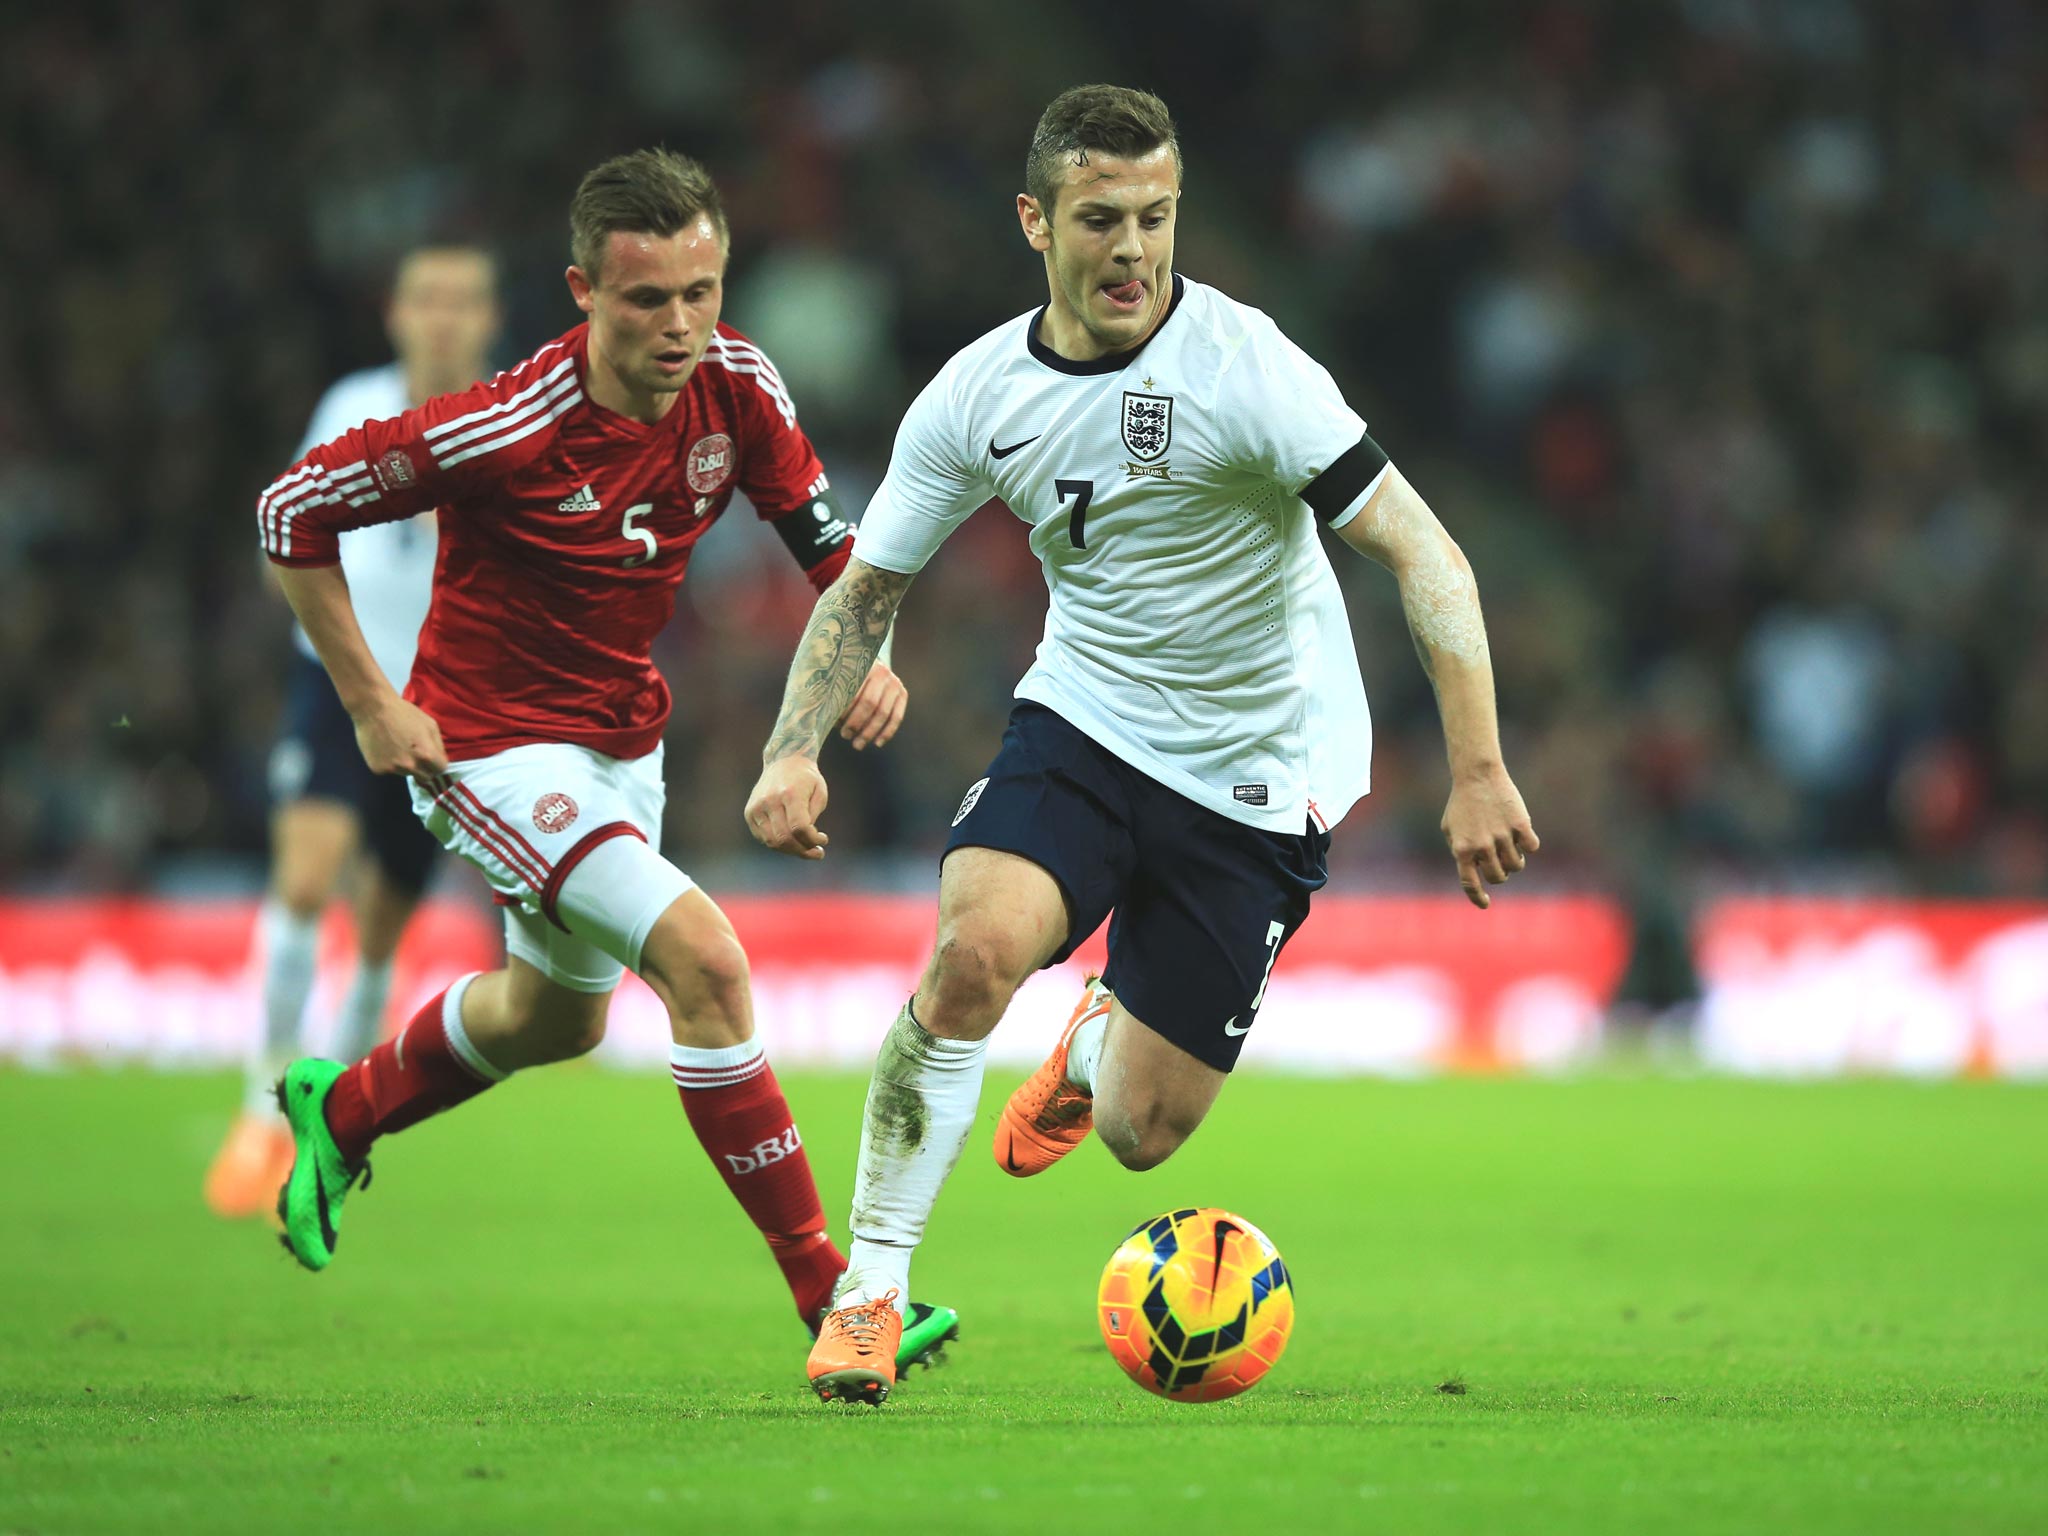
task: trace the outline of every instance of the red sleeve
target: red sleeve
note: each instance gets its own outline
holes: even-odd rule
[[[492,485],[530,461],[547,444],[553,424],[582,398],[578,330],[489,381],[431,400],[393,419],[368,422],[310,451],[261,493],[257,508],[262,549],[274,563],[296,566],[330,565],[339,561],[338,535],[344,531],[450,506]]]
[[[760,517],[774,528],[817,590],[824,591],[842,573],[853,548],[853,528],[839,511],[821,461],[798,422],[788,391],[767,355],[737,332],[722,326],[706,356],[717,359],[737,383],[736,397],[744,422],[737,480]]]

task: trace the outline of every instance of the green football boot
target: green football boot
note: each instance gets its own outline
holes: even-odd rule
[[[896,1367],[899,1375],[914,1365],[930,1369],[944,1362],[946,1345],[956,1340],[959,1334],[959,1316],[952,1308],[913,1301],[904,1318],[902,1333],[896,1355]],[[809,1325],[810,1334],[815,1342],[828,1306]]]
[[[366,1189],[370,1181],[369,1160],[350,1168],[326,1124],[323,1106],[335,1080],[347,1069],[340,1061],[302,1059],[292,1062],[276,1087],[278,1102],[289,1123],[295,1146],[294,1162],[276,1203],[282,1230],[279,1239],[300,1265],[315,1272],[326,1268],[335,1254],[343,1203],[358,1177]]]
[[[959,1332],[958,1314],[952,1308],[913,1301],[907,1311],[896,1360],[899,1377],[915,1364],[928,1369],[944,1362],[945,1346],[957,1339]]]

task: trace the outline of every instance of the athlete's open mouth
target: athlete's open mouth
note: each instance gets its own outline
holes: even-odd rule
[[[689,365],[692,356],[687,349],[676,349],[656,354],[656,360],[665,370],[675,372]]]
[[[1144,298],[1145,286],[1141,279],[1133,279],[1120,285],[1102,284],[1100,290],[1113,306],[1120,309],[1133,310],[1139,307]]]

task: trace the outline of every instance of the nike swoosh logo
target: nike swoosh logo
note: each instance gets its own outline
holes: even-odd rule
[[[1247,1034],[1250,1027],[1249,1023],[1241,1028],[1236,1025],[1236,1015],[1224,1025],[1224,1031],[1227,1035],[1235,1037]]]
[[[1005,1142],[1005,1160],[1008,1170],[1014,1172],[1022,1172],[1021,1167],[1014,1159],[1014,1137]]]
[[[1040,434],[1007,447],[998,447],[992,437],[989,446],[990,455],[993,459],[1000,460],[1018,451],[1039,439],[1044,434]]]
[[[1212,1268],[1212,1281],[1211,1290],[1213,1294],[1220,1279],[1220,1264],[1226,1236],[1243,1230],[1228,1220],[1219,1220],[1214,1227],[1215,1241],[1215,1253]]]

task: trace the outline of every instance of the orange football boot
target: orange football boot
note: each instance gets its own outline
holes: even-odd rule
[[[996,1162],[1015,1177],[1027,1177],[1044,1171],[1082,1142],[1092,1129],[1092,1096],[1071,1085],[1066,1076],[1073,1035],[1083,1023],[1106,1014],[1114,1002],[1112,995],[1091,976],[1050,1057],[1011,1095],[1000,1115],[992,1146]]]
[[[894,1304],[897,1294],[893,1288],[880,1298],[839,1308],[826,1314],[807,1361],[807,1374],[822,1401],[862,1401],[877,1406],[885,1400],[896,1378],[896,1357],[904,1323]]]
[[[272,1213],[281,1187],[289,1176],[294,1156],[294,1142],[288,1126],[267,1117],[246,1112],[238,1115],[207,1173],[204,1188],[205,1201],[215,1214],[228,1219],[240,1219]]]

